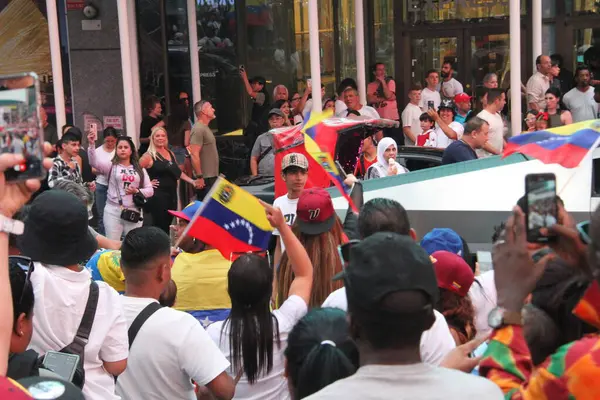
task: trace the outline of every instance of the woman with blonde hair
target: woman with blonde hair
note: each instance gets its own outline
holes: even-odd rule
[[[196,182],[182,171],[179,167],[175,155],[168,149],[168,135],[165,127],[156,127],[151,131],[149,146],[147,152],[143,154],[140,160],[140,166],[146,169],[154,187],[154,196],[148,200],[145,206],[145,210],[150,214],[151,219],[150,224],[158,227],[168,234],[172,218],[168,211],[177,209],[177,181],[180,179],[196,187]]]
[[[298,200],[296,219],[292,229],[306,250],[313,265],[313,288],[308,307],[319,307],[331,293],[343,286],[342,280],[332,281],[333,276],[342,270],[341,260],[338,253],[338,246],[347,241],[341,222],[335,213],[331,198],[328,192],[320,188],[312,188],[303,191]],[[289,296],[289,292],[293,279],[292,265],[285,251],[282,256],[278,272],[277,283],[277,303],[282,304]]]

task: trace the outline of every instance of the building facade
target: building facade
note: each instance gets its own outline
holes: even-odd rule
[[[218,116],[211,127],[220,134],[242,129],[248,123],[251,105],[239,75],[239,66],[244,65],[250,76],[259,75],[266,78],[271,94],[275,84],[283,84],[293,91],[302,91],[310,74],[310,68],[307,0],[195,0],[197,37],[189,38],[188,30],[188,0],[135,0],[136,43],[141,97],[152,93],[163,99],[168,112],[169,104],[180,90],[192,94],[189,41],[197,41],[202,98],[213,102]],[[364,25],[366,60],[369,66],[378,61],[386,64],[388,73],[397,80],[398,107],[404,108],[407,89],[413,81],[422,81],[427,70],[440,68],[444,60],[452,60],[457,65],[457,78],[469,91],[479,84],[486,73],[497,72],[501,86],[507,86],[510,71],[508,0],[365,0]],[[92,25],[82,13],[84,0],[58,0],[65,88],[70,121],[82,126],[86,115],[93,115],[102,121],[104,116],[124,116],[124,107],[118,17],[116,0],[93,1],[99,12]],[[596,0],[542,0],[543,24],[543,53],[559,53],[565,60],[564,68],[572,71],[578,63],[586,61],[598,70],[600,46],[600,6]],[[333,96],[338,82],[345,77],[356,77],[354,0],[319,0],[320,59],[322,78],[328,97]],[[521,0],[521,66],[523,82],[533,71],[531,16],[532,0]],[[44,1],[20,0],[0,0],[0,21],[9,8],[14,19],[16,5],[34,4],[43,16],[45,12]],[[12,62],[1,71],[20,72],[21,64]],[[51,72],[44,71],[46,81],[51,82]]]

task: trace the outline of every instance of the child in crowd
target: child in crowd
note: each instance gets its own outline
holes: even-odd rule
[[[417,146],[428,147],[436,147],[436,137],[434,132],[435,122],[431,116],[426,113],[422,113],[419,119],[420,121],[420,126],[423,132],[417,136]]]

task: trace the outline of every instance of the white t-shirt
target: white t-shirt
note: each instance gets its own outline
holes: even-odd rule
[[[258,378],[254,384],[250,385],[245,374],[241,378],[236,387],[235,399],[242,399],[265,400],[281,400],[290,398],[286,378],[284,377],[285,365],[285,361],[284,352],[287,345],[288,334],[299,320],[307,313],[307,304],[301,297],[292,295],[288,298],[279,309],[273,311],[273,314],[277,320],[279,329],[280,339],[280,347],[274,342],[273,353],[273,367],[271,372]],[[227,359],[231,361],[231,351],[229,345],[229,324],[225,325],[225,329],[222,334],[223,327],[225,322],[221,321],[212,324],[208,327],[207,332],[213,340],[220,348]],[[228,372],[232,376],[236,376],[238,373],[230,368]]]
[[[422,112],[427,112],[428,108],[428,102],[433,100],[435,110],[439,110],[438,109],[441,103],[441,97],[439,91],[433,91],[428,88],[424,88],[421,93],[421,100],[419,105],[421,108]]]
[[[368,365],[360,367],[354,375],[337,381],[304,400],[331,399],[357,400],[386,399],[453,400],[500,400],[504,398],[502,391],[496,384],[489,380],[481,377],[455,370],[437,367],[422,363],[405,365]]]
[[[420,124],[420,117],[423,112],[420,107],[409,102],[401,114],[402,127],[410,127],[411,131],[415,136],[415,137],[422,133],[422,130]],[[415,143],[410,140],[405,134],[405,145],[414,145]]]
[[[431,328],[422,334],[420,344],[420,351],[423,362],[436,366],[440,364],[445,356],[456,347],[455,342],[451,334],[444,316],[434,309],[435,321]],[[340,288],[329,295],[321,307],[326,307],[337,308],[346,311],[348,307],[347,302],[346,292],[345,288]]]
[[[190,314],[167,307],[163,307],[152,315],[140,329],[133,343],[126,371],[119,376],[117,383],[117,393],[125,400],[143,399],[148,400],[177,399],[196,400],[192,379],[199,385],[207,385],[230,366],[228,362],[199,322]],[[145,307],[156,300],[148,298],[121,296],[121,303],[129,328],[134,320]]]
[[[502,152],[504,144],[504,123],[502,118],[499,113],[493,114],[483,109],[477,116],[482,119],[489,123],[489,134],[488,143],[492,146],[498,151]],[[489,157],[494,155],[482,149],[477,149],[476,152],[479,158]]]
[[[361,109],[356,110],[361,116],[365,116],[371,118],[379,119],[380,117],[379,113],[372,107],[364,105],[360,108]],[[347,111],[345,116],[348,116]]]
[[[298,201],[298,198],[294,199],[289,199],[287,194],[277,198],[273,203],[273,207],[278,207],[281,211],[283,215],[288,226],[292,226],[295,220]],[[285,246],[283,242],[280,237],[281,252],[283,253],[285,250]],[[278,230],[274,228],[273,235],[281,236]]]
[[[101,146],[95,149],[96,159],[105,164],[111,163],[115,153],[115,149],[111,152],[106,151],[103,146]],[[96,176],[96,183],[101,184],[107,186],[108,184],[107,176],[99,172],[98,172]]]
[[[347,114],[347,108],[346,104],[342,101],[338,99],[335,102],[335,116],[338,117],[345,117]]]
[[[586,92],[582,92],[577,88],[573,88],[563,96],[563,102],[570,111],[571,112],[574,123],[581,122],[589,120],[596,119],[599,108],[599,104],[594,101],[594,87],[590,86]]]
[[[435,131],[434,129],[436,148],[444,148],[448,147],[451,143],[455,141],[449,138],[448,137],[439,126],[436,126]],[[454,121],[447,125],[458,135],[456,140],[460,140],[462,138],[464,131],[464,126],[458,122]]]
[[[464,92],[463,85],[459,81],[453,78],[446,82],[442,81],[438,86],[438,90],[441,93],[442,97],[453,100],[456,95]]]
[[[58,266],[46,266],[36,262],[31,278],[34,294],[37,300],[34,305],[33,334],[29,347],[42,355],[50,350],[59,351],[72,342],[82,319],[89,294],[91,275],[87,268],[77,272]],[[84,360],[85,380],[83,391],[86,400],[117,400],[114,378],[103,367],[103,362],[117,362],[128,358],[128,346],[127,325],[120,306],[118,293],[104,282],[97,282],[99,289],[98,304],[89,340],[85,348]]]
[[[489,335],[493,329],[488,326],[488,315],[497,305],[497,295],[494,277],[494,271],[492,270],[482,274],[476,278],[476,282],[473,283],[468,293],[473,305],[475,313],[475,320],[474,322],[478,337]]]

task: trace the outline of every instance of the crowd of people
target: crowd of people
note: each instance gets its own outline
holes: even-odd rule
[[[49,171],[47,182],[0,182],[0,335],[0,393],[2,398],[37,398],[61,385],[63,399],[358,399],[407,397],[417,399],[594,398],[600,305],[597,276],[600,235],[600,210],[588,222],[576,224],[560,198],[543,200],[557,206],[558,221],[538,234],[555,238],[544,244],[526,242],[525,198],[517,199],[508,221],[491,233],[493,270],[482,272],[461,233],[441,226],[429,232],[416,232],[402,204],[382,197],[363,202],[362,181],[409,172],[395,160],[400,144],[442,148],[444,165],[501,154],[507,135],[505,91],[497,88],[497,77],[487,75],[475,103],[456,79],[453,63],[444,62],[441,70],[427,73],[425,88],[411,85],[405,110],[399,113],[394,80],[387,76],[383,63],[373,67],[374,79],[368,86],[368,104],[361,104],[355,80],[343,79],[336,96],[328,99],[322,86],[323,107],[344,118],[386,118],[401,122],[400,128],[387,128],[363,139],[355,171],[345,179],[358,212],[350,207],[343,221],[336,213],[326,188],[306,188],[310,162],[302,153],[288,153],[281,159],[281,176],[287,192],[263,208],[274,235],[274,250],[225,255],[215,246],[184,234],[220,174],[216,138],[208,124],[218,116],[207,100],[190,105],[187,93],[181,92],[166,119],[157,97],[148,97],[140,130],[140,147],[108,126],[103,130],[101,145],[94,125],[86,133],[87,149],[82,149],[83,133],[76,127],[66,125],[44,165]],[[240,71],[245,88],[253,101],[249,166],[252,175],[273,176],[276,159],[269,130],[301,123],[312,110],[311,87],[299,95],[278,84],[270,97],[263,77],[248,78],[244,69]],[[576,70],[576,86],[562,98],[554,80],[558,75],[549,57],[539,56],[538,70],[525,87],[529,107],[524,130],[541,129],[595,118],[598,109],[587,68]],[[72,375],[66,376],[44,357],[51,352],[78,356]],[[21,155],[1,154],[0,173],[20,163]]]
[[[211,245],[181,235],[202,203],[199,199],[183,209],[169,211],[178,221],[175,231],[181,247],[174,249],[166,232],[158,226],[132,227],[118,240],[118,249],[104,250],[89,223],[91,199],[88,190],[75,181],[63,180],[30,201],[40,182],[0,183],[0,249],[4,254],[0,263],[1,333],[0,392],[7,399],[46,398],[53,390],[59,399],[172,399],[250,398],[273,399],[386,398],[402,396],[413,398],[534,398],[543,393],[548,399],[595,397],[594,376],[598,337],[598,284],[595,277],[600,215],[595,211],[590,222],[576,225],[561,200],[557,198],[558,222],[539,234],[556,236],[546,244],[527,243],[524,198],[518,200],[507,222],[493,231],[493,269],[482,273],[461,234],[441,226],[421,236],[413,229],[406,210],[396,200],[376,198],[362,204],[362,182],[352,175],[345,178],[359,212],[349,209],[343,222],[335,213],[329,192],[319,188],[304,189],[310,166],[304,154],[290,153],[283,158],[281,168],[288,192],[271,205],[263,203],[266,217],[278,236],[274,258],[267,252],[243,253],[227,258]],[[48,351],[79,355],[77,367],[69,380],[42,358]],[[132,146],[124,141],[112,162],[120,170],[134,170]],[[22,156],[0,155],[0,172],[20,163]],[[53,163],[48,159],[43,163],[49,170]]]

